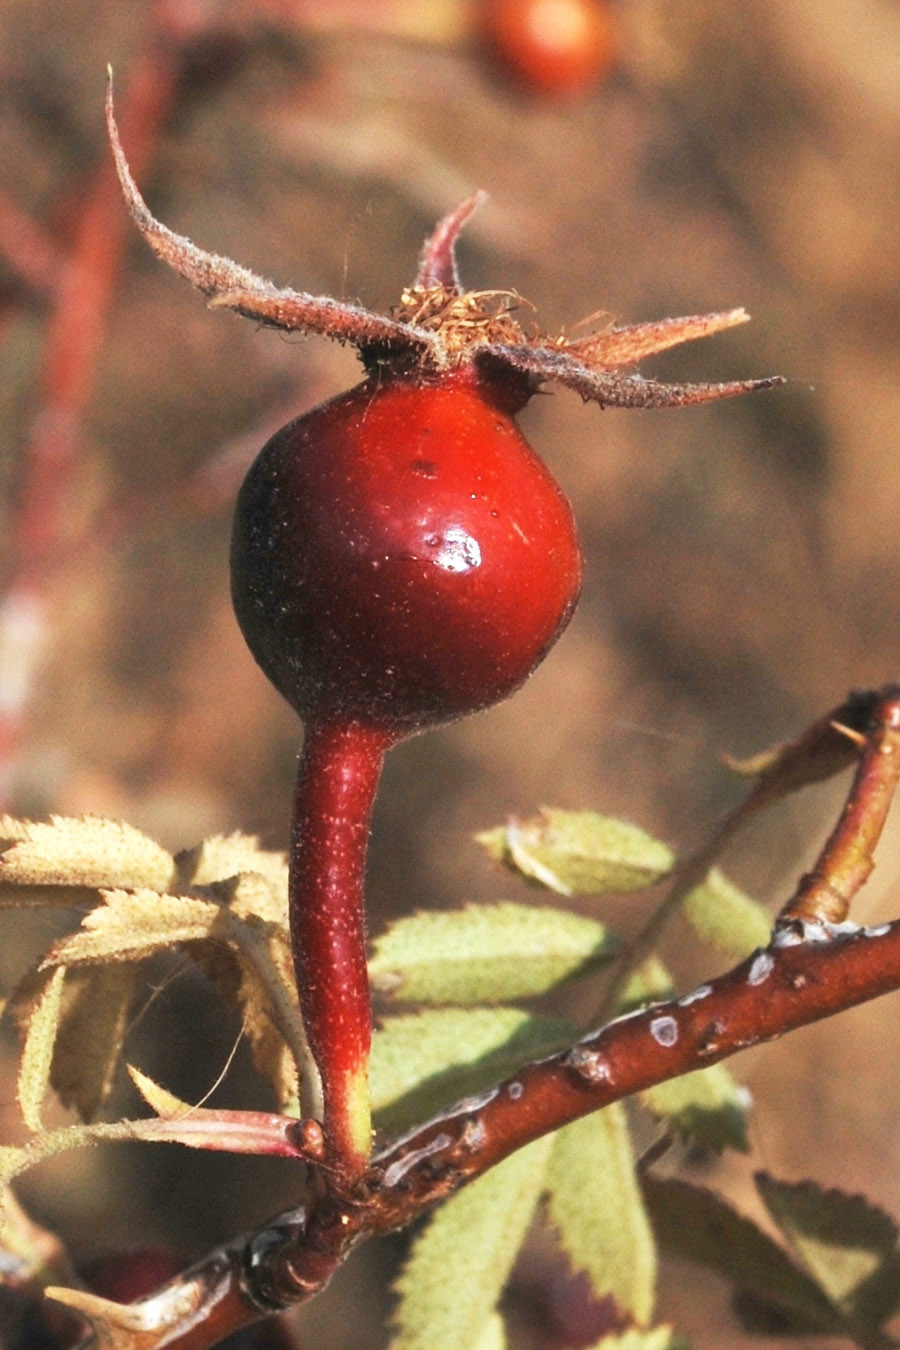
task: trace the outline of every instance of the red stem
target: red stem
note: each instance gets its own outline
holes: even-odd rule
[[[364,1170],[370,1153],[371,1130],[368,1094],[368,1062],[371,1039],[371,1011],[365,947],[364,873],[372,808],[385,751],[395,738],[383,731],[350,724],[308,724],[298,773],[291,849],[290,928],[300,1001],[312,1054],[321,1076],[327,1163],[341,1180],[352,1181]]]

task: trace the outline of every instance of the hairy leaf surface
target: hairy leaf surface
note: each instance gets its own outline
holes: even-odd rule
[[[471,905],[459,911],[421,913],[398,921],[376,942],[370,971],[373,987],[398,1002],[436,1004],[499,1003],[539,995],[569,979],[590,972],[610,960],[620,946],[601,923],[589,918],[557,909],[504,902],[492,905]]]
[[[280,898],[273,916],[287,922],[287,890],[288,868],[284,853],[262,850],[257,837],[235,832],[227,836],[216,835],[206,838],[196,847],[179,853],[175,859],[181,884],[186,888],[225,881],[245,873],[255,873],[263,876]]]
[[[547,809],[531,820],[511,823],[475,836],[492,857],[536,883],[564,895],[627,892],[651,885],[671,870],[675,859],[668,847],[638,827],[624,821],[590,812]]]
[[[547,1160],[552,1149],[552,1137],[538,1140],[515,1153],[454,1196],[439,1209],[414,1244],[407,1264],[396,1285],[400,1298],[395,1320],[397,1331],[390,1350],[456,1350],[477,1344],[486,1331],[542,1192]]]
[[[639,1323],[647,1323],[653,1312],[656,1272],[655,1245],[635,1174],[633,1154],[624,1107],[618,1102],[558,1130],[547,1172],[549,1213],[574,1269],[587,1273],[597,1296],[611,1295]]]
[[[49,1087],[54,1047],[60,1015],[66,971],[61,966],[52,973],[38,999],[29,1020],[17,1078],[17,1098],[25,1124],[35,1133],[42,1129],[41,1109]]]
[[[92,1120],[106,1101],[112,1086],[138,983],[138,972],[135,965],[84,967],[68,971],[62,1008],[54,1050],[50,1082],[63,1105],[74,1107],[84,1121]]]
[[[665,1120],[681,1135],[701,1145],[720,1151],[727,1146],[747,1152],[747,1120],[748,1096],[745,1089],[740,1088],[724,1065],[716,1064],[654,1086],[641,1094],[642,1103],[657,1116]]]
[[[370,1093],[379,1128],[398,1132],[465,1096],[480,1093],[527,1062],[569,1044],[577,1033],[567,1022],[510,1008],[432,1010],[387,1019],[374,1038],[370,1070]]]
[[[71,818],[52,816],[49,822],[20,822],[22,835],[0,857],[0,881],[16,885],[103,888],[132,888],[149,887],[162,891],[171,886],[175,864],[170,854],[142,832],[127,824],[90,816]]]

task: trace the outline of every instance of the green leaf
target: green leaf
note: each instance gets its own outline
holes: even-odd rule
[[[797,1267],[788,1254],[750,1220],[738,1214],[713,1192],[675,1178],[660,1179],[647,1174],[641,1178],[644,1198],[661,1250],[711,1269],[771,1307],[776,1307],[797,1334],[840,1334],[845,1328],[843,1319],[811,1277]]]
[[[619,1001],[619,1012],[627,1012],[650,1003],[667,1001],[675,995],[675,985],[667,969],[657,957],[649,956],[630,974]]]
[[[531,880],[561,894],[604,894],[610,892],[626,892],[652,885],[671,870],[675,860],[668,847],[639,828],[627,822],[589,812],[574,812],[546,809],[535,819],[513,823],[475,836],[492,857]]]
[[[458,1350],[479,1344],[487,1329],[542,1192],[546,1165],[553,1143],[551,1135],[522,1148],[455,1195],[440,1208],[413,1245],[410,1257],[396,1287],[401,1298],[395,1319],[397,1331],[390,1350]]]
[[[701,940],[738,959],[742,959],[757,948],[767,946],[771,938],[772,919],[766,910],[727,879],[717,868],[713,868],[703,883],[690,892],[683,902],[683,913]]]
[[[493,905],[471,905],[459,911],[420,913],[396,922],[376,943],[369,969],[373,987],[397,1001],[436,1004],[497,1003],[539,995],[567,980],[587,973],[608,962],[621,946],[599,922],[571,912],[504,902]]]
[[[875,1330],[900,1307],[900,1254],[897,1247],[898,1228],[892,1219],[862,1196],[819,1187],[814,1182],[786,1183],[760,1172],[755,1181],[767,1209],[824,1293],[849,1318]]]
[[[50,976],[30,1016],[17,1079],[17,1098],[25,1124],[35,1133],[42,1129],[41,1109],[49,1087],[55,1040],[59,1021],[66,970],[60,966]]]
[[[570,1043],[578,1034],[569,1023],[511,1008],[484,1009],[441,1009],[387,1019],[374,1038],[370,1068],[371,1101],[380,1130],[401,1131],[462,1097],[482,1092],[532,1059],[540,1058]]]
[[[624,1108],[618,1102],[558,1130],[547,1174],[549,1214],[559,1233],[561,1242],[575,1270],[587,1272],[597,1296],[612,1295],[619,1307],[628,1312],[638,1323],[646,1323],[652,1315],[656,1273],[655,1245],[635,1174],[633,1155]]]
[[[724,1065],[715,1064],[654,1086],[641,1094],[642,1103],[656,1116],[666,1120],[680,1134],[703,1146],[720,1151],[727,1147],[748,1151],[747,1122],[748,1094],[735,1081]]]

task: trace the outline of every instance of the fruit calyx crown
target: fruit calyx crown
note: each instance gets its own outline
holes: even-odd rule
[[[435,375],[471,366],[488,380],[512,376],[525,381],[526,397],[548,380],[575,390],[585,400],[604,406],[660,408],[704,403],[782,384],[782,377],[699,384],[670,384],[648,379],[628,369],[647,357],[681,343],[720,332],[750,318],[742,309],[620,326],[609,324],[578,338],[544,335],[521,326],[512,311],[524,302],[512,290],[467,291],[461,286],[456,265],[456,243],[463,226],[487,197],[482,191],[473,194],[439,222],[423,248],[416,280],[390,315],[381,315],[360,306],[277,286],[229,259],[201,249],[157,220],[147,208],[128,167],[114,119],[111,72],[105,101],[108,133],[126,204],[144,239],[158,256],[203,293],[212,307],[226,308],[279,330],[316,333],[356,347],[367,369]]]

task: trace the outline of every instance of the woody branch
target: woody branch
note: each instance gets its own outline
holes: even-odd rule
[[[856,696],[759,766],[760,776],[744,807],[772,800],[802,784],[825,776],[846,764],[848,747],[859,756],[846,805],[816,864],[778,915],[770,943],[728,972],[681,997],[616,1019],[555,1056],[527,1066],[483,1094],[456,1104],[376,1154],[355,1195],[337,1195],[324,1171],[317,1171],[307,1209],[285,1213],[258,1232],[216,1252],[142,1305],[160,1329],[160,1340],[115,1341],[123,1347],[151,1345],[173,1350],[205,1350],[228,1332],[321,1291],[351,1249],[364,1239],[401,1227],[532,1140],[621,1099],[900,988],[900,919],[867,929],[846,921],[850,901],[865,879],[900,773],[900,686],[873,693]],[[107,1344],[102,1339],[88,1338],[82,1350]]]

